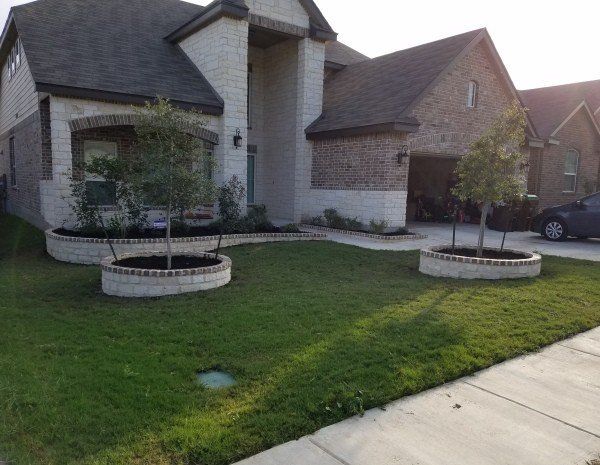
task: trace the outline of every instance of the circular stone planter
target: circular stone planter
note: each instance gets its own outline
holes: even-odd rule
[[[421,250],[420,256],[420,272],[435,277],[444,277],[462,279],[478,279],[493,280],[526,278],[539,276],[541,269],[542,257],[538,254],[505,249],[505,252],[523,256],[523,258],[515,259],[499,259],[477,258],[454,255],[441,252],[450,248],[450,246],[439,246]],[[490,251],[499,251],[499,249],[485,248]]]
[[[227,256],[219,255],[221,262],[217,265],[199,268],[168,270],[152,270],[137,268],[131,268],[115,265],[115,262],[128,258],[157,256],[161,253],[147,253],[145,254],[126,254],[118,255],[116,260],[112,256],[103,259],[101,263],[102,273],[102,284],[103,292],[108,295],[122,297],[155,297],[181,294],[209,290],[224,286],[230,282],[232,261]],[[214,254],[198,252],[190,252],[183,255],[204,258],[214,258]]]
[[[58,234],[52,229],[45,232],[47,250],[48,254],[59,261],[78,264],[91,265],[97,265],[106,257],[111,255],[111,250],[107,240],[103,239],[65,236]],[[305,241],[324,240],[327,236],[322,233],[259,233],[255,234],[246,234],[224,235],[222,239],[221,248],[247,244],[295,241]],[[115,239],[111,241],[117,254],[133,254],[142,255],[148,253],[166,253],[166,238],[151,238],[149,239]],[[220,236],[197,236],[199,237],[172,238],[172,246],[173,254],[179,254],[191,252],[202,252],[216,249]]]

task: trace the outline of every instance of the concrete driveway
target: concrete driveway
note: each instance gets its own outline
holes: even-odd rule
[[[536,354],[521,357],[449,384],[395,402],[382,409],[371,410],[362,417],[355,417],[321,430],[313,435],[282,445],[239,463],[239,465],[523,465],[585,465],[600,455],[600,328],[547,348]]]
[[[542,254],[589,260],[600,261],[600,239],[570,239],[564,242],[551,242],[546,240],[539,235],[529,232],[515,232],[507,234],[506,247],[526,251],[535,251]],[[418,250],[426,246],[450,244],[452,239],[452,226],[448,224],[422,223],[413,223],[408,225],[409,231],[425,234],[429,237],[423,240],[396,242],[391,243],[364,238],[333,233],[327,233],[329,239],[336,242],[344,243],[372,249],[391,250]],[[457,229],[457,243],[465,245],[476,245],[480,227],[470,224],[458,224]],[[502,239],[502,233],[486,229],[485,246],[494,247],[500,247]]]

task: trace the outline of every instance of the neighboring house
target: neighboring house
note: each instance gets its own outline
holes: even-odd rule
[[[82,162],[97,154],[127,156],[135,143],[135,113],[132,107],[161,95],[180,107],[198,109],[206,115],[207,127],[187,128],[187,132],[202,139],[219,164],[214,177],[220,184],[237,175],[248,187],[248,203],[266,204],[271,218],[298,221],[330,207],[363,221],[387,219],[392,227],[401,226],[413,217],[417,198],[446,195],[456,162],[494,119],[518,95],[485,28],[370,60],[335,40],[337,36],[312,0],[215,0],[205,8],[177,0],[42,0],[12,8],[0,42],[0,59],[3,63],[0,96],[0,168],[10,175],[9,208],[41,227],[71,221],[69,173],[84,177]],[[243,138],[242,148],[233,144],[237,133]],[[528,129],[532,141],[538,140],[532,124]]]
[[[539,195],[541,207],[564,204],[600,190],[600,85],[600,81],[585,82],[521,91],[521,96],[541,140],[531,151],[528,187],[531,194]]]

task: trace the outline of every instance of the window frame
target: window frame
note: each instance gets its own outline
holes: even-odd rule
[[[577,189],[578,181],[578,173],[580,158],[580,152],[577,150],[572,148],[567,150],[564,156],[563,175],[563,193],[571,194],[576,193]],[[576,154],[575,167],[575,172],[567,172],[567,162],[569,154]],[[572,190],[567,189],[566,182],[567,176],[573,177],[574,181]]]
[[[88,144],[103,144],[107,145],[110,144],[113,149],[109,152],[105,152],[102,156],[118,157],[118,142],[114,141],[100,140],[87,139],[83,141],[83,158],[84,166],[90,161],[87,156],[88,150]],[[93,176],[88,173],[84,170],[83,176],[86,186],[86,190],[88,190],[88,183],[96,183],[115,184],[105,180],[103,177],[97,176]],[[103,204],[98,206],[102,208],[108,208],[116,206],[114,200],[112,204]],[[116,190],[116,185],[114,187]]]
[[[17,71],[20,67],[22,63],[22,44],[20,38],[17,38],[10,50],[7,61],[7,65],[10,81],[15,76]]]
[[[10,178],[9,182],[11,188],[17,188],[18,184],[17,181],[16,164],[15,141],[14,135],[9,138],[9,172]]]
[[[470,80],[468,84],[467,95],[467,108],[477,108],[478,99],[479,91],[479,86],[476,80]]]

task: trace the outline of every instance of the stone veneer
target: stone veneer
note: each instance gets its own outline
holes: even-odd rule
[[[108,257],[102,260],[101,264],[102,272],[102,284],[103,292],[108,295],[122,297],[135,297],[139,298],[175,295],[186,293],[204,291],[224,286],[231,281],[231,272],[232,262],[227,256],[219,255],[221,263],[214,266],[190,269],[168,270],[152,270],[122,267],[114,264],[114,257]],[[155,252],[144,254],[124,254],[116,257],[120,260],[132,257],[147,256],[155,256]],[[199,257],[214,258],[214,254],[196,252],[185,255]]]
[[[542,258],[539,254],[522,252],[506,249],[504,251],[526,255],[527,259],[507,260],[478,258],[466,257],[441,253],[440,250],[447,249],[451,246],[439,246],[421,250],[419,272],[436,277],[443,277],[459,279],[479,279],[492,280],[525,278],[538,276],[541,271]],[[486,249],[490,251],[499,249]]]
[[[52,230],[46,230],[47,253],[57,260],[70,263],[90,265],[99,264],[106,257],[112,255],[107,239],[84,238],[64,236],[57,234]],[[261,233],[259,234],[240,234],[223,236],[221,246],[226,247],[248,244],[278,242],[322,240],[326,238],[326,234],[312,233]],[[154,239],[116,239],[111,241],[117,255],[127,253],[131,254],[160,253],[166,253],[166,239],[162,238]],[[172,243],[173,253],[194,252],[202,252],[215,249],[218,244],[219,236],[173,238]]]

